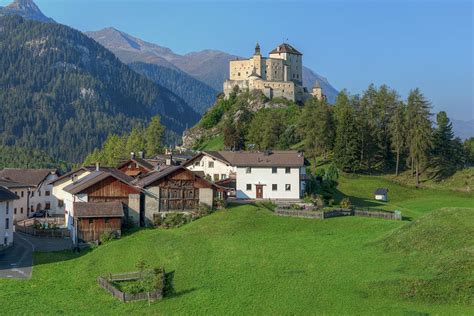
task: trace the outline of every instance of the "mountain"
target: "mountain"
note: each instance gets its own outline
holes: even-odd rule
[[[16,0],[5,7],[0,7],[0,16],[5,16],[18,15],[26,19],[49,23],[55,23],[54,20],[44,15],[35,3],[31,0]]]
[[[124,64],[109,51],[84,34],[64,25],[26,20],[18,16],[0,17],[0,145],[16,146],[40,149],[45,151],[54,158],[74,162],[82,161],[85,155],[100,145],[109,133],[121,134],[130,130],[133,126],[146,124],[153,115],[160,114],[162,123],[170,130],[179,134],[188,126],[192,126],[199,119],[199,115],[194,111],[179,97],[168,90],[134,71]]]
[[[177,68],[210,86],[217,91],[222,91],[223,82],[229,77],[229,61],[240,57],[216,50],[205,50],[198,52],[194,52],[183,55],[176,54],[171,49],[147,42],[113,28],[107,28],[102,30],[93,32],[87,32],[87,34],[112,52],[125,63],[141,62],[155,64],[173,69]],[[303,73],[304,85],[311,88],[316,81],[320,81],[322,87],[328,97],[329,102],[333,103],[338,92],[335,88],[331,86],[327,79],[317,74],[310,69],[305,67]]]
[[[202,115],[215,100],[218,92],[200,81],[180,70],[166,67],[155,64],[151,64],[138,62],[129,64],[130,67],[137,72],[144,75],[158,84],[166,88],[179,96],[191,107]]]
[[[453,119],[452,121],[453,129],[455,136],[460,138],[463,140],[467,139],[471,137],[474,137],[474,120],[472,120],[466,121]]]

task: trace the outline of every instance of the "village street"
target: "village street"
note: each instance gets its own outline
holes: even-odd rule
[[[14,245],[0,253],[0,278],[15,278],[19,279],[30,278],[32,274],[33,252],[38,251],[46,252],[57,251],[68,249],[71,249],[71,242],[69,239],[51,238],[43,238],[35,237],[15,232],[14,235]]]

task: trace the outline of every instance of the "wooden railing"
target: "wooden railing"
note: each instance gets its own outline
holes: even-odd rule
[[[392,220],[402,220],[401,212],[392,212],[380,210],[346,209],[336,209],[328,211],[314,210],[299,210],[284,208],[275,208],[275,214],[281,216],[287,216],[307,218],[327,219],[328,218],[346,216],[355,216],[377,218]]]
[[[57,228],[39,229],[35,227],[35,224],[39,222],[43,225],[46,223],[49,225],[63,226],[65,223],[64,217],[49,217],[47,218],[35,218],[27,219],[19,221],[15,224],[15,231],[21,232],[29,235],[41,237],[47,237],[66,238],[70,237],[70,232],[65,228]]]

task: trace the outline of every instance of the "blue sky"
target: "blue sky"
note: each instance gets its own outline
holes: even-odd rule
[[[450,117],[465,120],[474,119],[473,36],[473,5],[471,1],[330,1],[221,1],[217,2],[187,1],[166,2],[147,0],[130,1],[104,0],[35,0],[43,12],[57,21],[83,31],[94,30],[112,26],[148,41],[171,48],[178,53],[185,53],[209,48],[221,50],[241,56],[251,56],[256,41],[260,42],[263,52],[267,52],[286,39],[302,52],[304,64],[324,76],[338,89],[345,88],[352,93],[361,93],[371,83],[386,84],[395,89],[405,98],[411,88],[419,87],[432,102],[435,111],[446,110]],[[10,0],[0,0],[0,5],[6,5]]]

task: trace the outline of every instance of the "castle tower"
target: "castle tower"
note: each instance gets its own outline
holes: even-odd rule
[[[253,64],[254,72],[260,77],[262,77],[262,74],[264,65],[262,62],[262,57],[260,51],[260,46],[258,42],[257,43],[255,49],[255,51],[253,57]]]
[[[296,84],[302,86],[303,84],[303,79],[302,72],[303,68],[302,59],[302,54],[292,46],[284,42],[269,53],[269,58],[284,59],[285,63],[284,81],[292,81]]]
[[[256,44],[254,55],[261,55],[260,46],[258,42]]]
[[[312,89],[312,91],[311,93],[315,99],[316,98],[319,101],[325,100],[326,98],[326,97],[323,92],[319,81],[316,81]]]

